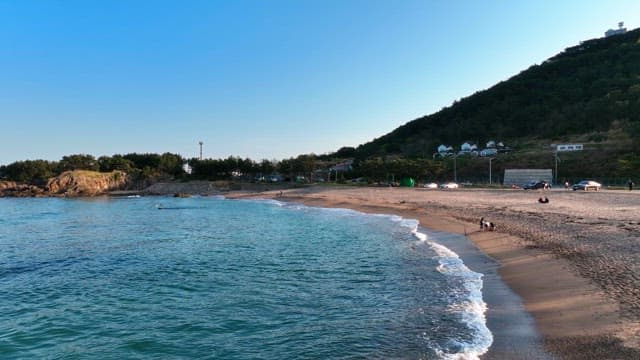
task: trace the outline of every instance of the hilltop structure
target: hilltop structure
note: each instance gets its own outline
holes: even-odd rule
[[[618,29],[610,29],[605,32],[605,37],[608,37],[616,35],[625,34],[627,31],[627,29],[622,26],[624,26],[624,22],[619,22],[618,25]]]

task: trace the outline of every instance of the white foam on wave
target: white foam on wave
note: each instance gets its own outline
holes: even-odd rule
[[[448,309],[462,314],[462,319],[475,333],[474,342],[456,342],[457,347],[463,350],[459,352],[451,354],[435,350],[443,359],[458,360],[476,360],[483,354],[487,352],[493,341],[493,335],[486,325],[486,314],[487,306],[482,297],[483,275],[469,269],[455,252],[444,246],[433,241],[429,241],[428,235],[419,231],[419,221],[415,219],[407,219],[397,215],[389,214],[368,214],[345,208],[325,208],[313,207],[295,203],[291,203],[268,199],[252,200],[269,203],[281,207],[286,207],[298,210],[317,209],[347,215],[363,215],[387,218],[405,228],[409,228],[413,236],[433,249],[439,257],[439,265],[437,270],[445,275],[462,278],[464,286],[468,296],[461,301],[450,305]]]
[[[493,335],[486,325],[486,316],[487,306],[482,297],[483,275],[469,269],[455,252],[440,244],[429,240],[428,235],[419,230],[419,221],[415,219],[407,219],[397,215],[385,214],[371,214],[371,216],[384,217],[388,218],[392,221],[399,223],[402,227],[409,228],[414,237],[431,247],[439,257],[438,271],[448,276],[462,278],[467,295],[464,299],[449,306],[450,310],[461,314],[463,322],[467,324],[473,331],[475,336],[473,342],[456,342],[457,347],[463,350],[453,354],[441,352],[439,354],[443,359],[460,360],[471,360],[478,359],[482,354],[486,353],[493,342]],[[364,214],[363,213],[347,209],[330,209],[334,211],[341,210],[350,213]]]
[[[478,359],[482,354],[486,353],[493,342],[493,335],[486,325],[486,316],[487,306],[482,297],[483,275],[469,269],[455,252],[444,246],[432,241],[428,241],[428,236],[420,232],[417,225],[413,232],[414,236],[431,247],[439,257],[439,265],[437,270],[445,275],[462,278],[467,295],[464,299],[449,306],[450,310],[460,313],[464,322],[475,332],[474,342],[456,342],[457,347],[462,348],[461,352],[450,354],[439,352],[439,355],[445,359],[468,360]]]

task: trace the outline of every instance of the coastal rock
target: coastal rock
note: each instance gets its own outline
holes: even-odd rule
[[[115,171],[107,173],[103,173],[91,171],[76,170],[65,172],[56,177],[49,179],[46,185],[45,190],[52,195],[77,196],[93,196],[100,195],[112,190],[122,189],[126,186],[128,179],[127,174],[121,171]]]
[[[0,181],[0,191],[3,191],[7,189],[11,189],[16,187],[17,185],[17,183],[13,181]]]
[[[37,197],[46,196],[44,189],[37,186],[24,184],[20,184],[15,182],[9,181],[2,181],[0,184],[0,197]]]

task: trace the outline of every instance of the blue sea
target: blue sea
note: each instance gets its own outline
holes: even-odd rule
[[[218,197],[173,198],[167,197],[74,199],[0,199],[0,357],[52,359],[188,359],[471,359],[488,350],[493,338],[486,326],[481,290],[483,275],[470,271],[456,255],[420,230],[416,221],[388,215],[368,215],[349,210],[316,208],[270,201],[230,200]]]

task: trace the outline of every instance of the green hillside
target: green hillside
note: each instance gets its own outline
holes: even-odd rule
[[[436,113],[416,119],[379,138],[356,148],[354,154],[359,159],[393,155],[409,158],[431,157],[441,143],[450,145],[459,150],[460,144],[469,140],[477,143],[480,148],[489,140],[501,141],[515,149],[513,162],[522,164],[522,160],[533,165],[540,165],[537,157],[544,157],[543,165],[548,163],[549,154],[541,154],[541,150],[549,150],[549,144],[576,141],[584,142],[586,151],[597,152],[598,156],[590,161],[586,173],[604,172],[612,176],[625,176],[629,173],[640,170],[636,149],[640,142],[640,30],[636,29],[621,35],[585,41],[579,45],[569,48],[539,65],[535,65],[517,75],[490,88],[462,99]],[[585,172],[584,162],[578,160],[574,170]],[[569,175],[580,176],[584,174],[572,173]],[[506,157],[503,165],[510,161]]]

